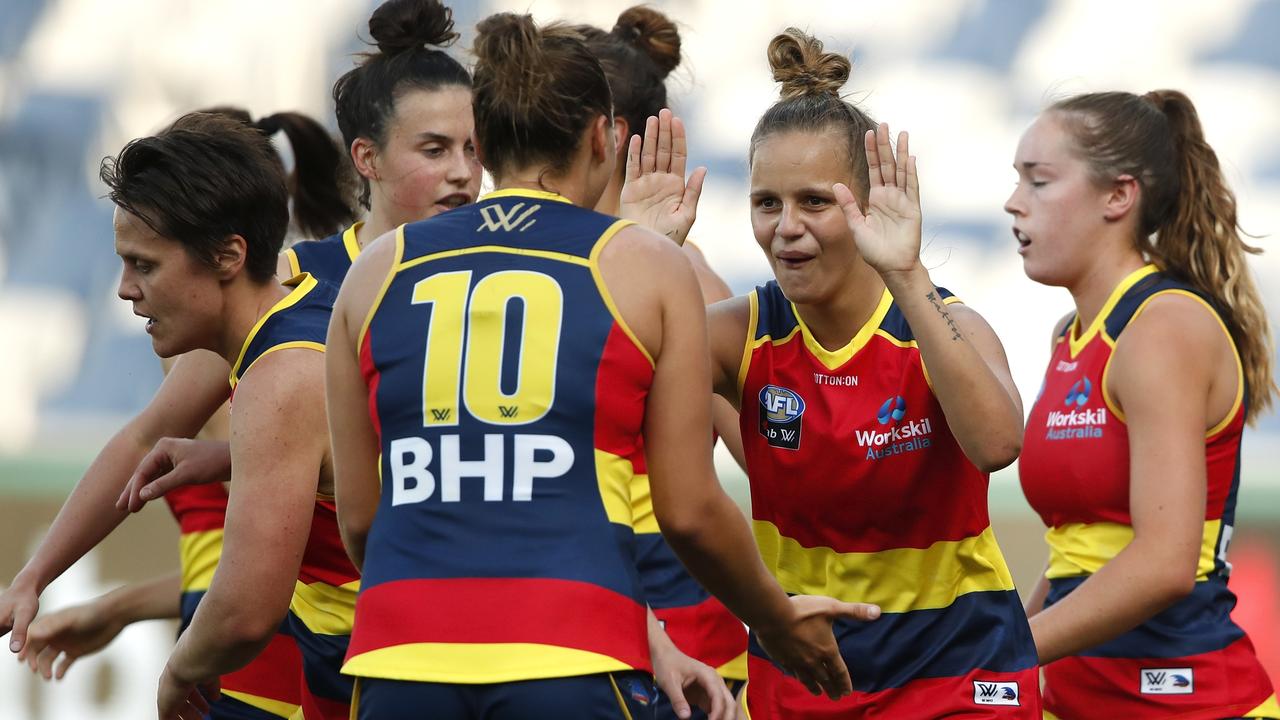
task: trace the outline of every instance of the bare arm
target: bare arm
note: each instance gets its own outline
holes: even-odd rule
[[[1049,592],[1049,582],[1046,575],[1048,569],[1046,564],[1045,570],[1038,576],[1035,584],[1025,603],[1024,608],[1028,617],[1032,617],[1042,611]]]
[[[1216,362],[1213,350],[1222,346],[1222,333],[1202,310],[1189,312],[1158,301],[1125,329],[1112,358],[1108,381],[1127,416],[1130,450],[1130,508],[1135,539],[1063,600],[1031,618],[1031,626],[1042,664],[1103,643],[1137,626],[1193,590],[1201,551],[1206,498],[1204,439],[1207,400]],[[1178,393],[1166,392],[1170,386],[1180,388]]]
[[[32,558],[0,597],[0,635],[14,630],[9,649],[17,653],[25,642],[27,626],[37,612],[39,596],[44,588],[109,534],[128,515],[127,511],[115,508],[116,500],[139,462],[159,439],[167,435],[189,437],[196,434],[207,419],[227,397],[227,364],[214,353],[200,351],[184,355],[175,365],[147,407],[109,440],[66,501]]]
[[[305,349],[285,349],[262,357],[240,384],[232,420],[233,477],[224,531],[224,545],[217,570],[191,624],[171,655],[166,672],[181,682],[202,683],[244,666],[266,645],[282,621],[292,595],[309,532],[318,480],[327,446],[324,404],[315,389],[322,383],[324,355]]]
[[[712,422],[714,429],[739,466],[745,471],[746,465],[737,410],[725,398],[713,394]],[[703,301],[707,305],[731,298],[732,293],[726,282],[710,267],[701,251],[691,242],[686,242],[682,247],[685,255],[690,261],[695,272]]]

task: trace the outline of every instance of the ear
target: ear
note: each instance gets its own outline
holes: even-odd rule
[[[630,130],[628,121],[624,118],[619,116],[615,116],[613,126],[613,131],[616,148],[619,154],[625,153],[629,143],[630,137]]]
[[[597,116],[591,127],[591,149],[593,158],[596,162],[603,163],[613,161],[618,147],[615,142],[613,124],[607,116],[602,114]]]
[[[230,279],[238,274],[244,267],[247,257],[247,242],[244,237],[238,234],[232,234],[227,239],[223,247],[218,251],[216,271],[222,279]]]
[[[1137,208],[1140,195],[1140,187],[1136,179],[1132,175],[1124,174],[1117,177],[1106,195],[1103,216],[1108,222],[1120,221]]]
[[[378,156],[377,147],[373,141],[363,137],[358,137],[351,143],[350,153],[353,164],[358,174],[365,179],[373,181],[379,179],[376,165]]]

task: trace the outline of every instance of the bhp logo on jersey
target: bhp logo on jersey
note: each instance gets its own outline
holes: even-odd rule
[[[1093,388],[1091,381],[1087,378],[1082,378],[1072,385],[1064,401],[1064,405],[1071,409],[1067,411],[1049,411],[1046,421],[1047,432],[1046,439],[1051,440],[1084,439],[1099,438],[1103,436],[1103,429],[1107,421],[1107,410],[1103,408],[1088,410],[1078,409],[1087,403]]]
[[[1174,694],[1190,694],[1194,693],[1193,669],[1185,668],[1143,668],[1140,672],[1140,693],[1147,694],[1169,695]]]
[[[759,417],[759,431],[765,438],[769,445],[785,449],[796,450],[800,443],[803,414],[805,410],[805,400],[794,391],[780,386],[766,385],[761,390],[758,397],[760,406]]]
[[[459,434],[448,434],[438,437],[439,458],[430,442],[422,437],[409,437],[392,440],[387,455],[391,473],[393,506],[423,502],[433,497],[439,486],[441,503],[462,501],[462,482],[464,478],[482,481],[482,497],[484,502],[499,502],[505,499],[505,487],[510,486],[510,499],[519,502],[533,500],[534,480],[560,477],[569,472],[574,464],[574,451],[567,441],[557,436],[532,434],[484,434],[484,454],[478,458],[462,460]],[[507,473],[508,447],[511,455],[509,483]],[[435,472],[428,469],[435,460]]]
[[[1005,682],[974,680],[974,703],[982,705],[1020,706],[1018,682]]]
[[[866,460],[878,460],[890,455],[896,455],[923,449],[931,445],[932,424],[930,418],[909,421],[904,425],[897,425],[906,415],[907,409],[905,401],[901,396],[894,396],[887,399],[879,408],[876,418],[880,425],[895,425],[885,431],[873,430],[855,430],[855,437],[860,447],[867,448]]]

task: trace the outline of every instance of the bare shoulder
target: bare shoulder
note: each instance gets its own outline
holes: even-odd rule
[[[308,409],[324,412],[324,394],[316,389],[324,386],[324,353],[310,348],[289,347],[267,352],[256,360],[244,374],[235,391],[233,420],[291,414]]]
[[[1137,316],[1130,321],[1117,341],[1115,352],[1118,360],[1132,358],[1144,360],[1156,355],[1179,357],[1187,361],[1211,362],[1217,358],[1219,353],[1230,353],[1229,337],[1216,313],[1200,299],[1180,293],[1165,293],[1152,298]]]
[[[620,264],[624,267],[632,267],[631,263],[641,263],[644,268],[657,271],[663,268],[690,267],[690,261],[681,248],[670,240],[646,228],[636,225],[629,225],[618,232],[605,247],[600,256],[602,262]]]

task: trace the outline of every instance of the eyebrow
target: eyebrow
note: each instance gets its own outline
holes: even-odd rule
[[[417,134],[420,142],[433,142],[448,143],[452,140],[449,136],[439,133],[428,131]]]
[[[1052,167],[1052,164],[1041,161],[1026,161],[1021,163],[1021,167],[1025,170],[1029,171],[1038,167]],[[1016,169],[1020,166],[1016,162],[1013,167]]]

